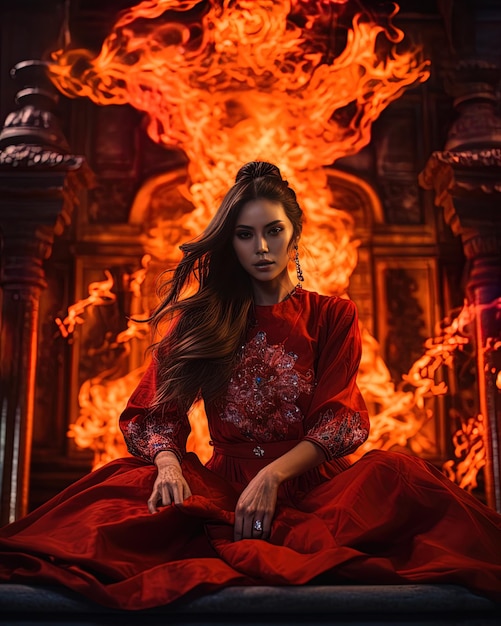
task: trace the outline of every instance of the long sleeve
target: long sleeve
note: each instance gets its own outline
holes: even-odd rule
[[[119,425],[130,453],[147,461],[153,463],[155,457],[160,451],[171,450],[181,460],[186,450],[186,441],[190,431],[190,427],[187,415],[179,411],[176,406],[164,406],[153,409],[149,408],[156,391],[156,360],[153,358],[138,386],[131,396],[125,409],[119,418]]]
[[[305,439],[319,445],[324,451],[328,459],[344,456],[351,453],[367,439],[369,432],[369,423],[368,414],[364,401],[356,384],[356,378],[361,356],[361,344],[356,307],[351,300],[331,299],[320,320],[319,355],[316,370],[316,385],[309,411],[305,421]]]

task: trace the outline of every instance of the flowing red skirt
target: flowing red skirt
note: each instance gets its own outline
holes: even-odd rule
[[[194,495],[181,505],[172,505],[150,515],[146,506],[157,468],[134,458],[119,459],[80,480],[34,512],[0,531],[0,580],[28,584],[62,584],[103,605],[128,609],[140,609],[167,604],[189,594],[190,598],[228,585],[296,585],[314,581],[326,584],[456,583],[493,599],[501,599],[501,517],[445,478],[427,462],[397,453],[372,451],[350,467],[306,492],[302,489],[283,488],[280,495],[270,540],[233,540],[234,509],[240,492],[235,485],[200,464],[196,456],[188,453],[182,467]]]

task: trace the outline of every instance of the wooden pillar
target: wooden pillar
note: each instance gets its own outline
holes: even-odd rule
[[[476,60],[462,60],[451,74],[449,87],[458,116],[451,127],[444,151],[433,153],[419,179],[423,186],[435,190],[436,205],[443,207],[445,220],[455,234],[461,237],[465,255],[468,261],[467,300],[475,306],[475,341],[477,368],[478,408],[486,423],[485,449],[486,453],[485,480],[487,501],[490,506],[501,513],[501,390],[498,386],[501,375],[501,185],[501,120],[497,114],[496,89],[501,73],[493,64]]]
[[[70,154],[54,112],[57,97],[46,76],[44,63],[37,61],[25,61],[14,67],[13,76],[22,84],[16,100],[21,107],[7,117],[0,135],[0,224],[2,249],[0,271],[1,303],[0,360],[0,524],[8,523],[22,516],[27,512],[37,350],[38,308],[41,290],[45,288],[43,261],[50,256],[55,234],[60,234],[69,221],[78,181],[75,172],[81,168],[84,159]]]

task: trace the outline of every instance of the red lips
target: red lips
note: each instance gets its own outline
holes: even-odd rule
[[[273,264],[273,261],[266,260],[262,260],[257,263],[253,265],[256,267],[262,267],[267,266]]]

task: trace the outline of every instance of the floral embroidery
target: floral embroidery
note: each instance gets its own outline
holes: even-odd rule
[[[334,414],[330,408],[321,417],[315,426],[308,431],[306,439],[318,442],[325,450],[329,452],[330,458],[340,457],[350,453],[360,445],[367,439],[369,432],[368,425],[363,421],[360,412],[345,410],[341,413]]]
[[[158,421],[158,417],[152,415],[148,415],[139,423],[136,421],[132,421],[127,424],[124,434],[128,450],[132,455],[140,457],[148,461],[153,462],[155,455],[159,452],[170,448],[176,455],[180,457],[179,447],[177,441],[181,426],[181,418],[179,417],[177,422]]]
[[[265,332],[260,332],[243,347],[236,367],[228,386],[226,397],[223,402],[221,420],[234,424],[246,437],[263,441],[270,441],[285,438],[289,424],[300,422],[304,417],[295,402],[301,393],[311,394],[313,387],[313,373],[310,369],[305,375],[294,369],[298,356],[291,352],[286,353],[283,345],[268,345]]]

